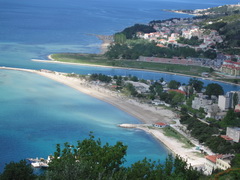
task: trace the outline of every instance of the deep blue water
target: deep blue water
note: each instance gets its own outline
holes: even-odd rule
[[[162,11],[162,9],[191,9],[204,8],[227,4],[237,3],[237,0],[218,0],[194,2],[190,0],[174,0],[170,1],[156,0],[90,0],[86,1],[72,0],[43,0],[39,1],[21,0],[0,0],[0,66],[7,66],[25,68],[42,69],[42,68],[66,72],[73,72],[82,74],[95,73],[102,73],[112,75],[126,75],[130,74],[147,79],[158,79],[162,77],[166,80],[175,79],[182,82],[187,83],[189,79],[188,77],[141,71],[68,65],[52,64],[32,62],[32,58],[45,59],[48,54],[60,52],[74,52],[99,53],[100,40],[88,34],[103,34],[108,35],[120,31],[126,27],[138,23],[146,23],[150,21],[175,17],[190,17],[186,15],[176,14]],[[70,88],[34,74],[20,72],[0,70],[0,140],[1,144],[0,153],[0,172],[6,162],[15,161],[29,157],[45,157],[53,152],[56,143],[68,142],[73,143],[88,136],[89,131],[94,131],[94,134],[105,142],[111,142],[122,141],[129,146],[127,161],[131,163],[145,157],[164,160],[168,152],[165,148],[149,135],[141,131],[117,128],[118,123],[139,123],[138,120],[108,104],[85,95]],[[222,84],[225,90],[239,90],[237,86]],[[204,81],[207,85],[210,81]]]

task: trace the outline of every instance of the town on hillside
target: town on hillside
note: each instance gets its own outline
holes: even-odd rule
[[[227,5],[209,9],[195,10],[192,12],[195,16],[191,18],[174,18],[166,20],[155,20],[150,22],[146,25],[135,24],[134,26],[126,28],[122,32],[114,34],[114,43],[109,48],[105,55],[110,59],[135,59],[141,62],[151,62],[169,64],[191,65],[211,68],[215,70],[214,78],[240,78],[240,34],[239,36],[240,23],[238,19],[240,18],[240,4],[235,5]],[[189,12],[186,10],[172,11],[175,12]]]

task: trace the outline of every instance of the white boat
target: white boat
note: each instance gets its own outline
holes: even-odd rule
[[[31,165],[35,168],[47,168],[50,166],[46,163],[42,162],[32,162]]]

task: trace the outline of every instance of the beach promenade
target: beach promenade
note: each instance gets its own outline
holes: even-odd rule
[[[115,91],[112,91],[99,85],[90,83],[84,79],[66,76],[66,74],[58,72],[53,72],[46,70],[36,70],[15,68],[5,67],[0,67],[0,69],[13,70],[23,71],[33,73],[35,73],[58,82],[68,86],[86,94],[106,102],[118,108],[135,117],[140,120],[144,124],[148,124],[148,126],[139,126],[134,125],[128,128],[138,128],[152,135],[158,140],[162,142],[174,155],[178,155],[181,157],[193,166],[202,166],[205,161],[204,157],[200,156],[199,151],[196,151],[195,148],[185,148],[183,143],[179,142],[178,140],[164,135],[163,129],[153,128],[147,127],[152,124],[159,122],[163,122],[169,124],[174,124],[176,115],[173,111],[166,109],[162,107],[157,107],[137,101],[138,100],[131,99]]]

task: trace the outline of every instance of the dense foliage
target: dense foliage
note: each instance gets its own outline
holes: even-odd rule
[[[187,165],[187,163],[177,156],[173,159],[171,155],[167,157],[165,162],[155,161],[144,159],[135,163],[128,167],[122,166],[125,161],[125,157],[127,148],[122,142],[118,142],[114,145],[110,145],[107,143],[103,145],[100,139],[95,140],[92,134],[89,138],[78,142],[76,146],[65,143],[63,149],[58,143],[54,157],[49,165],[49,168],[44,175],[40,177],[41,179],[56,180],[84,180],[89,179],[110,180],[108,179],[121,180],[143,179],[150,180],[156,179],[163,180],[172,180],[179,179],[186,180],[199,179],[202,175],[201,173],[193,169],[193,167]],[[22,173],[19,174],[19,178],[12,178],[11,174],[5,175],[9,168],[7,165],[1,177],[7,179],[16,179],[27,180],[29,175]],[[30,180],[34,179],[32,176]]]
[[[238,143],[231,143],[227,141],[220,137],[220,135],[219,124],[212,124],[208,125],[198,120],[194,117],[192,117],[185,112],[187,111],[182,111],[182,113],[180,121],[181,123],[187,125],[187,128],[190,132],[192,136],[199,140],[200,143],[204,143],[205,144],[215,153],[221,153],[225,154],[230,153],[240,153],[240,144]]]
[[[175,80],[172,80],[168,83],[168,87],[171,89],[178,89],[180,87],[181,83]]]
[[[224,90],[223,90],[222,86],[216,83],[211,83],[207,85],[205,93],[207,95],[210,97],[213,95],[217,96],[218,97],[219,95],[223,95],[224,94]]]
[[[0,175],[0,179],[3,180],[31,180],[35,178],[36,177],[33,173],[33,168],[32,170],[31,165],[27,164],[28,163],[24,160],[22,160],[18,162],[10,162],[10,163],[5,165],[3,173]]]
[[[90,79],[91,81],[95,81],[99,80],[99,81],[108,83],[111,82],[112,78],[111,77],[100,73],[101,74],[97,74],[95,73],[90,75]]]
[[[193,87],[196,92],[201,92],[203,88],[204,83],[196,78],[190,78],[189,83],[188,84]]]
[[[156,43],[152,42],[148,42],[150,43],[139,44],[135,44],[129,45],[125,43],[126,44],[116,44],[109,46],[108,50],[105,54],[108,59],[136,59],[140,57],[138,56],[158,57],[166,58],[179,57],[185,58],[188,57],[198,57],[203,56],[205,55],[207,59],[209,56],[209,54],[199,51],[195,51],[194,49],[187,47],[179,47],[171,45],[169,45],[169,48],[164,48],[156,46]]]
[[[125,35],[127,39],[137,38],[136,37],[136,33],[138,32],[147,33],[156,32],[156,31],[152,26],[141,24],[135,24],[135,25],[124,29],[121,33]]]

